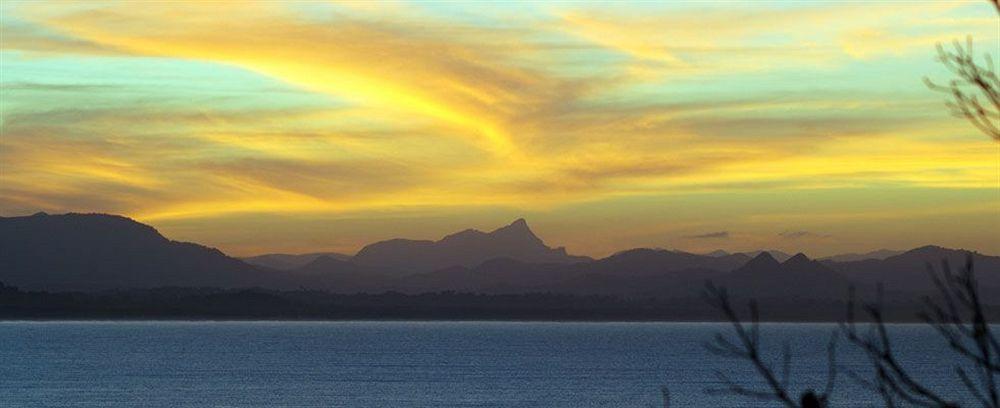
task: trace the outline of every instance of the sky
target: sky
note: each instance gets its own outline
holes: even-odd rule
[[[924,87],[923,77],[946,81],[950,74],[935,61],[935,44],[973,36],[978,57],[1000,56],[1000,22],[986,0],[883,2],[325,2],[136,1],[88,2],[4,1],[0,12],[0,216],[39,212],[97,212],[121,214],[152,225],[171,239],[199,242],[239,256],[270,252],[355,251],[369,242],[398,237],[433,239],[470,227],[489,231],[523,216],[545,242],[582,255],[601,256],[637,246],[694,251],[776,249],[819,256],[884,248],[905,249],[930,243],[1000,254],[1000,145],[948,113],[943,96]]]

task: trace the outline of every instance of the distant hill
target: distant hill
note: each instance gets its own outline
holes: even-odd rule
[[[766,252],[772,257],[779,262],[783,262],[791,258],[793,256],[782,251],[774,250],[758,250],[754,251],[744,252],[744,254],[751,258],[757,257],[761,254]]]
[[[172,241],[162,236],[153,228],[125,217],[102,214],[77,214],[53,215],[39,213],[32,216],[20,217],[0,217],[0,281],[28,289],[53,290],[89,290],[175,286],[197,287],[202,286],[226,288],[276,284],[275,277],[267,272],[228,256],[216,249],[191,243]]]
[[[829,299],[842,299],[846,297],[850,283],[847,278],[833,269],[800,253],[780,262],[768,252],[762,252],[741,267],[728,274],[712,279],[718,285],[728,287],[733,293],[745,297],[765,297],[784,296],[790,298]]]
[[[846,262],[859,261],[869,259],[876,259],[880,260],[903,253],[904,251],[891,250],[885,249],[878,250],[864,253],[852,253],[842,254],[821,258],[818,260],[823,261]]]
[[[434,271],[410,275],[394,280],[391,285],[391,289],[409,293],[421,293],[443,291],[450,291],[480,293],[519,293],[551,291],[554,287],[562,287],[564,282],[577,274],[574,265],[549,263],[543,264],[528,263],[509,258],[495,258],[473,267],[454,266]]]
[[[825,261],[824,264],[839,272],[852,281],[862,285],[873,286],[881,281],[889,291],[928,292],[934,289],[928,273],[928,264],[940,271],[942,260],[947,260],[953,270],[963,267],[967,256],[971,255],[974,262],[977,279],[981,287],[1000,289],[1000,257],[985,255],[964,250],[950,249],[937,246],[922,246],[882,260],[874,259],[846,262]]]
[[[734,295],[742,297],[843,300],[849,284],[855,284],[863,294],[870,294],[876,283],[883,282],[889,295],[913,300],[933,289],[925,265],[937,265],[946,258],[956,270],[971,254],[984,295],[1000,301],[1000,257],[928,245],[878,260],[886,251],[858,255],[867,259],[844,261],[810,259],[803,254],[776,256],[767,250],[754,255],[718,252],[702,255],[673,250],[636,248],[596,260],[569,255],[561,248],[548,248],[522,220],[488,233],[468,229],[437,241],[391,240],[368,245],[354,257],[324,253],[297,255],[273,254],[250,258],[259,265],[252,265],[206,246],[169,240],[153,228],[124,217],[101,214],[38,215],[22,217],[0,217],[0,282],[27,290],[66,291],[91,291],[169,287],[261,288],[320,290],[342,293],[380,293],[391,291],[415,294],[447,291],[495,294],[551,293],[697,300],[706,280],[728,287]]]
[[[389,283],[393,276],[380,269],[357,265],[349,260],[345,260],[326,255],[322,255],[307,264],[297,268],[287,271],[288,277],[300,287],[311,289],[335,291],[339,293],[380,292],[389,289]]]
[[[730,271],[743,265],[749,258],[742,254],[714,257],[660,249],[632,249],[595,261],[570,264],[547,264],[529,263],[507,258],[497,258],[472,267],[455,266],[435,271],[410,275],[393,282],[391,288],[411,293],[439,290],[469,291],[487,293],[522,293],[531,291],[540,292],[588,294],[679,294],[697,296],[706,279]]]
[[[600,259],[587,264],[581,265],[581,268],[593,273],[612,273],[620,276],[639,275],[644,275],[698,268],[722,271],[729,271],[739,267],[746,263],[750,258],[743,254],[734,254],[721,256],[701,255],[679,251],[639,248],[619,252],[606,258]]]
[[[351,256],[343,254],[331,252],[315,252],[317,253],[295,254],[283,254],[279,253],[258,255],[249,257],[239,258],[244,262],[273,269],[286,271],[302,267],[323,256],[344,261],[350,260]]]
[[[588,257],[574,256],[568,255],[564,248],[550,248],[531,231],[524,219],[518,219],[511,224],[488,233],[471,229],[449,235],[438,241],[422,240],[396,239],[374,243],[363,248],[352,258],[353,262],[359,265],[382,268],[403,274],[410,273],[429,272],[454,266],[473,267],[493,258],[508,258],[531,263],[548,263],[565,264],[591,261]]]

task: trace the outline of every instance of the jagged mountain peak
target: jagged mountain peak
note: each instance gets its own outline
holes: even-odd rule
[[[390,268],[402,271],[429,271],[457,265],[469,267],[477,265],[488,259],[500,257],[509,257],[521,261],[543,263],[571,263],[590,259],[567,255],[564,249],[548,247],[540,238],[533,233],[527,223],[522,217],[511,223],[487,233],[472,229],[468,229],[445,237],[439,241],[384,241],[365,246],[354,258],[355,262],[364,265]]]
[[[524,218],[519,218],[508,225],[499,228],[491,232],[490,234],[512,234],[525,235],[535,237],[535,235],[528,225]]]
[[[509,224],[507,227],[509,227],[528,228],[528,224],[524,218],[518,218]]]
[[[764,266],[769,266],[773,265],[775,266],[780,264],[770,253],[766,251],[762,251],[756,256],[749,261],[748,261],[747,265]]]
[[[803,253],[799,252],[781,264],[788,265],[792,265],[807,264],[813,261]]]

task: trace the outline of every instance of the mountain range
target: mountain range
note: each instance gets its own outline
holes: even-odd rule
[[[545,263],[568,264],[592,261],[587,257],[567,255],[565,248],[550,248],[531,231],[524,219],[518,219],[512,223],[488,233],[472,229],[468,229],[445,237],[438,241],[422,240],[396,239],[378,242],[365,246],[351,260],[359,265],[381,268],[398,272],[402,274],[425,272],[456,266],[472,267],[490,259],[506,257],[532,263]]]
[[[250,266],[215,249],[192,243],[172,241],[164,237],[151,227],[120,216],[100,214],[76,214],[52,215],[39,213],[26,217],[0,217],[0,281],[28,288],[51,290],[93,290],[123,288],[172,286],[207,287],[229,287],[265,285],[270,278],[268,271]]]
[[[464,230],[436,241],[396,239],[369,244],[352,256],[337,253],[271,254],[239,259],[202,245],[172,241],[149,226],[121,216],[101,214],[75,214],[51,215],[42,213],[21,217],[0,217],[0,282],[30,290],[61,291],[91,291],[169,287],[312,289],[342,293],[381,292],[425,293],[447,291],[493,294],[538,293],[594,294],[667,298],[697,298],[707,279],[741,296],[817,299],[843,299],[851,283],[866,291],[882,281],[890,291],[907,297],[933,290],[925,265],[945,260],[957,266],[969,255],[976,263],[980,284],[995,294],[1000,287],[1000,257],[929,245],[904,252],[877,251],[869,254],[836,256],[814,261],[803,254],[777,254],[773,251],[697,254],[673,250],[637,248],[599,259],[569,255],[564,248],[551,248],[533,233],[523,218],[490,232]]]
[[[331,252],[314,252],[316,253],[295,254],[273,253],[241,258],[244,262],[272,269],[285,271],[300,268],[312,262],[321,257],[327,257],[344,261],[349,260],[352,256],[339,253]]]

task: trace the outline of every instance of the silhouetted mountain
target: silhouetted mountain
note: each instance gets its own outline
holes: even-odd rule
[[[322,255],[314,259],[308,263],[290,271],[296,274],[303,275],[332,274],[330,273],[361,273],[370,271],[370,269],[362,267],[349,261],[332,256]]]
[[[730,253],[724,250],[719,249],[721,250],[716,250],[708,253],[704,255],[715,257],[721,257],[730,255]]]
[[[736,254],[717,257],[693,254],[679,251],[640,248],[619,252],[606,258],[580,265],[580,269],[588,273],[614,274],[621,277],[630,276],[655,274],[667,272],[673,272],[691,269],[711,269],[719,271],[729,271],[741,266],[749,260],[745,254]]]
[[[172,241],[162,236],[153,228],[124,217],[104,214],[79,214],[49,215],[41,213],[25,217],[0,217],[0,281],[29,289],[62,290],[88,290],[118,288],[144,288],[164,286],[195,286],[230,287],[250,286],[269,283],[273,276],[262,270],[225,255],[216,249],[190,243]]]
[[[818,260],[823,261],[846,262],[858,261],[870,259],[875,259],[882,260],[892,256],[902,254],[904,251],[891,250],[885,249],[878,250],[864,253],[852,253],[842,254],[821,258]]]
[[[392,289],[410,293],[416,293],[442,291],[454,291],[480,293],[522,293],[543,291],[558,285],[576,273],[572,264],[540,264],[528,263],[509,258],[494,258],[474,267],[454,266],[431,272],[420,273],[403,277],[393,282]]]
[[[301,287],[312,289],[329,290],[341,293],[373,292],[385,290],[393,277],[378,269],[358,265],[348,260],[337,259],[331,256],[324,255],[318,257],[311,262],[298,268],[287,271],[289,279]]]
[[[272,254],[266,254],[249,257],[239,258],[244,262],[277,270],[290,270],[302,267],[320,257],[325,256],[340,260],[348,260],[352,257],[348,255],[331,252],[316,252],[318,253],[294,254],[282,254],[278,253]]]
[[[964,250],[951,249],[935,246],[924,246],[881,260],[875,259],[847,262],[823,262],[828,266],[838,271],[853,282],[864,285],[873,286],[881,281],[889,291],[929,291],[934,289],[926,267],[930,264],[940,271],[942,260],[947,260],[953,271],[963,267],[967,256],[971,254],[975,265],[977,279],[981,287],[1000,289],[1000,257],[985,255]],[[983,291],[987,293],[996,291]]]
[[[383,268],[403,273],[429,272],[454,266],[472,267],[491,259],[505,257],[532,263],[572,263],[589,261],[591,258],[568,255],[564,248],[549,248],[530,229],[524,219],[518,219],[511,224],[488,233],[470,229],[447,236],[439,241],[396,239],[374,243],[363,248],[351,259],[357,264],[366,266]]]
[[[921,247],[883,259],[868,259],[846,262],[814,261],[802,254],[778,258],[764,251],[751,258],[744,253],[703,255],[659,249],[632,249],[598,260],[567,255],[561,248],[550,249],[520,220],[489,233],[467,230],[436,241],[391,240],[369,245],[351,260],[337,254],[273,255],[256,258],[288,265],[312,257],[308,262],[284,271],[247,264],[206,246],[168,240],[151,227],[123,217],[99,214],[40,215],[0,218],[0,282],[32,290],[93,290],[168,287],[206,287],[231,288],[256,286],[279,289],[298,288],[344,293],[396,291],[410,293],[450,291],[493,294],[519,294],[535,292],[587,295],[595,294],[666,299],[697,299],[706,279],[728,287],[735,296],[779,299],[826,300],[843,300],[849,280],[858,284],[863,296],[878,282],[884,282],[891,296],[909,300],[932,289],[925,265],[947,259],[955,269],[960,268],[969,252],[932,246]],[[1000,257],[972,253],[984,296],[1000,303]]]
[[[596,261],[572,264],[547,264],[527,263],[508,258],[493,259],[473,267],[456,266],[435,271],[406,276],[394,282],[391,289],[412,293],[423,291],[448,290],[490,293],[521,293],[531,291],[588,294],[650,294],[661,295],[670,294],[697,295],[706,279],[743,265],[747,260],[746,255],[738,254],[718,258],[681,252],[658,249],[635,249],[618,253]]]
[[[761,297],[784,296],[791,298],[826,299],[842,299],[846,297],[850,283],[845,277],[828,267],[799,253],[780,263],[769,252],[762,252],[743,266],[730,273],[713,279],[717,285],[728,287],[734,294],[745,297]]]
[[[744,254],[751,258],[757,257],[762,253],[766,252],[770,254],[773,258],[779,262],[783,262],[792,257],[792,255],[786,253],[781,251],[775,250],[759,250],[755,251],[744,252]]]
[[[612,273],[589,273],[575,276],[552,287],[546,288],[546,292],[559,293],[616,295],[631,296],[649,296],[661,298],[698,298],[706,281],[727,273],[718,270],[702,268],[694,268],[658,273],[622,277]]]
[[[760,274],[773,272],[780,268],[780,262],[775,259],[769,252],[761,252],[754,257],[736,271],[739,273]]]

